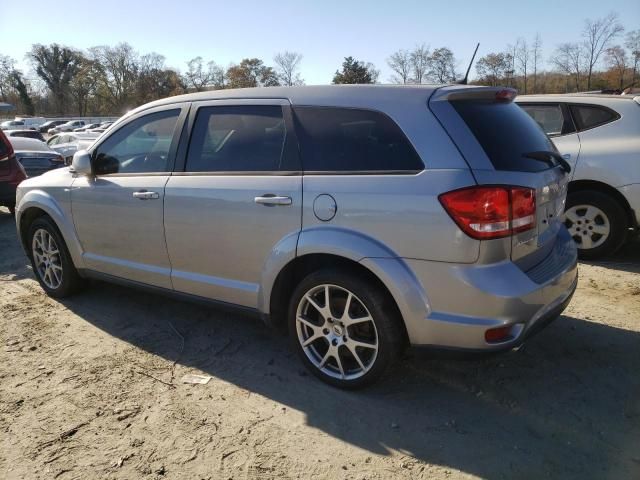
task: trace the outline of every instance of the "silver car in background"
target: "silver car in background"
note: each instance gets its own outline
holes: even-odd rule
[[[572,166],[567,200],[566,225],[578,246],[580,257],[587,259],[593,259],[614,253],[629,237],[638,231],[640,220],[640,96],[579,94],[564,95],[530,95],[517,97],[516,102],[545,130],[567,162]]]
[[[18,189],[16,217],[20,238],[42,288],[53,297],[65,297],[80,288],[83,277],[102,279],[185,297],[232,305],[285,329],[304,364],[322,380],[340,387],[360,387],[377,379],[408,344],[467,351],[494,351],[514,348],[561,313],[570,300],[577,284],[577,251],[562,221],[569,167],[534,121],[513,103],[513,89],[457,86],[341,86],[265,88],[206,92],[173,97],[145,105],[124,116],[86,152],[75,154],[72,166],[22,183]]]
[[[87,149],[101,134],[95,133],[73,132],[57,134],[49,138],[46,142],[49,147],[62,155],[65,160],[65,164],[70,165],[74,154],[79,150]]]

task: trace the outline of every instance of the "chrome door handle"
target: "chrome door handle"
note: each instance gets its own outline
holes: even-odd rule
[[[562,157],[563,159],[568,160],[571,158],[571,154],[563,154]]]
[[[278,196],[271,194],[264,194],[266,195],[255,197],[254,199],[254,203],[269,206],[274,206],[278,205],[282,206],[291,205],[292,203],[292,198],[288,196]]]
[[[141,191],[133,192],[133,197],[141,200],[158,199],[160,195],[156,192],[148,191],[145,190]]]

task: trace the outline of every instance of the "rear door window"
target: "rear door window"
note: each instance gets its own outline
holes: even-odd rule
[[[575,120],[578,130],[581,131],[600,126],[618,119],[620,116],[615,112],[605,107],[588,105],[568,105]]]
[[[303,159],[303,167],[306,172],[387,172],[414,173],[424,169],[424,164],[413,147],[397,124],[383,113],[369,110],[328,107],[294,107]]]
[[[566,135],[575,131],[570,116],[566,110],[561,104],[519,104],[519,106],[527,112],[545,132],[547,135],[552,136]]]
[[[186,162],[186,172],[270,172],[282,170],[284,166],[282,162],[285,150],[286,128],[281,106],[259,105],[261,106],[225,106],[201,107],[198,111],[192,134]]]
[[[553,167],[550,164],[529,158],[523,155],[530,152],[547,151],[555,151],[554,145],[537,122],[527,114],[524,110],[514,103],[498,103],[488,100],[457,100],[450,102],[469,128],[483,149],[496,170],[532,172],[540,171]]]

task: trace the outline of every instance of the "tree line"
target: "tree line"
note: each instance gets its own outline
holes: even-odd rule
[[[157,99],[188,92],[219,89],[305,84],[301,75],[302,53],[287,51],[276,53],[270,65],[258,58],[246,58],[225,68],[215,62],[198,56],[186,62],[184,72],[168,67],[164,56],[155,52],[141,54],[126,42],[113,46],[96,46],[83,51],[54,43],[49,45],[34,44],[26,56],[32,71],[29,78],[16,68],[16,60],[0,53],[0,101],[16,104],[19,113],[53,115],[106,115],[121,114],[141,104]],[[640,29],[625,33],[616,13],[612,13],[602,18],[585,20],[580,41],[557,44],[550,58],[543,58],[541,36],[537,33],[532,39],[518,38],[503,51],[486,53],[475,63],[476,78],[472,83],[480,85],[504,85],[518,88],[521,93],[555,93],[599,89],[621,90],[638,82],[640,56]],[[445,46],[432,49],[424,43],[411,48],[397,50],[388,57],[386,62],[392,74],[388,82],[400,84],[449,83],[461,79],[460,65],[451,49]],[[371,63],[347,56],[333,76],[333,84],[376,83],[380,82],[380,71]]]

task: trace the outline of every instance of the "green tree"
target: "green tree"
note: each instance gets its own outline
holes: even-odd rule
[[[373,66],[356,60],[350,56],[349,57],[345,57],[341,71],[336,70],[333,80],[333,84],[369,84],[374,83],[377,72],[372,72]]]
[[[27,55],[33,64],[37,75],[43,80],[53,95],[59,112],[65,112],[65,99],[69,91],[69,87],[72,79],[77,72],[82,61],[82,55],[75,50],[54,43],[48,46],[37,44],[33,45],[31,50]]]
[[[227,86],[230,88],[240,88],[276,86],[280,85],[277,74],[273,68],[264,65],[263,61],[257,58],[248,59],[244,58],[239,65],[233,65],[229,67],[226,74],[227,80]]]
[[[24,113],[28,115],[34,115],[35,111],[33,103],[29,95],[27,87],[23,80],[21,72],[17,70],[13,70],[10,75],[10,80],[13,87],[18,93],[19,97]]]

